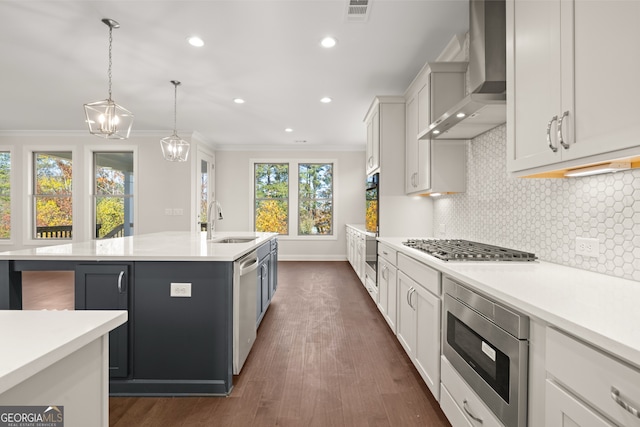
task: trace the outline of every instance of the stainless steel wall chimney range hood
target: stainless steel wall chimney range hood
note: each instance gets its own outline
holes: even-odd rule
[[[467,72],[468,76],[468,95],[432,123],[425,131],[418,135],[418,139],[471,139],[501,124],[506,122],[506,23],[505,0],[469,0],[469,64]]]

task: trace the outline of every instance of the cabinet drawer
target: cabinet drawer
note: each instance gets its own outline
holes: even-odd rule
[[[552,382],[548,380],[546,382],[546,415],[545,427],[614,427],[613,425],[595,413],[589,408]]]
[[[389,246],[386,245],[380,242],[378,242],[378,255],[383,258],[387,261],[395,266],[397,265],[397,251]]]
[[[441,296],[441,283],[440,279],[441,273],[407,256],[401,253],[397,254],[398,268],[400,270],[417,282],[419,284],[437,296]]]
[[[452,426],[457,427],[473,427],[471,423],[467,419],[462,410],[458,406],[453,399],[445,387],[441,383],[440,404],[441,408],[444,413]]]
[[[599,411],[620,425],[629,426],[640,426],[640,418],[632,414],[634,408],[640,412],[640,371],[631,367],[596,349],[552,328],[548,328],[546,343],[546,365],[548,373],[554,376],[558,382],[562,383]],[[618,390],[619,396],[614,395]],[[622,407],[627,404],[629,408]]]
[[[453,368],[444,356],[441,356],[441,379],[442,387],[446,389],[455,404],[463,414],[469,425],[479,427],[503,427],[503,426],[481,400],[478,396],[466,383]],[[475,420],[468,414],[470,413],[478,420]],[[459,425],[451,423],[456,427]]]

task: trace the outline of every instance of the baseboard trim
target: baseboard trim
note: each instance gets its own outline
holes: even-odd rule
[[[342,255],[325,255],[327,254],[319,255],[306,255],[302,254],[290,255],[284,255],[280,253],[278,255],[278,261],[347,261],[346,256]]]

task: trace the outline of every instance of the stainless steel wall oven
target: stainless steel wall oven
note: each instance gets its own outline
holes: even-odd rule
[[[367,177],[365,190],[366,202],[366,206],[365,227],[367,232],[366,236],[365,245],[366,250],[365,257],[366,262],[365,267],[366,278],[377,288],[377,238],[379,230],[379,173],[375,173]]]
[[[378,234],[379,230],[379,173],[375,173],[367,177],[365,194],[366,198],[366,203],[365,226],[367,232]]]
[[[527,394],[529,321],[528,317],[489,299],[452,280],[448,277],[444,277],[443,354],[453,367],[502,423],[507,427],[523,427],[527,425]]]

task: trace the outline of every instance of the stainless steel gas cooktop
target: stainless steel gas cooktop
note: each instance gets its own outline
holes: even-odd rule
[[[409,239],[402,244],[421,251],[445,261],[534,261],[538,258],[534,255],[536,254],[471,241],[454,239]]]

